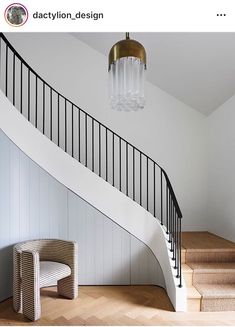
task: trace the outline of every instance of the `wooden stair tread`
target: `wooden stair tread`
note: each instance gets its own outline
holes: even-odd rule
[[[182,235],[182,246],[188,251],[190,252],[197,251],[195,252],[212,250],[221,252],[224,251],[235,251],[235,243],[232,242],[224,239],[223,238],[208,232],[183,232]]]
[[[182,272],[185,273],[192,273],[193,271],[191,267],[187,264],[182,264]]]
[[[192,249],[188,248],[187,250],[186,248],[186,253],[202,253],[204,252],[209,253],[207,252],[212,253],[221,253],[219,252],[224,253],[222,252],[229,253],[233,253],[235,252],[235,248],[204,248]]]
[[[201,297],[201,295],[198,291],[194,286],[190,287],[187,287],[187,298],[190,299],[200,299]]]
[[[196,263],[188,263],[188,266],[192,269],[194,273],[235,273],[235,262],[198,262]]]
[[[225,298],[235,298],[235,284],[194,284],[195,287],[202,296],[204,298],[214,298],[218,299]]]

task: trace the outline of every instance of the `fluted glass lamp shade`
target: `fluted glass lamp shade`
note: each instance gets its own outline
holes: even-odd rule
[[[145,84],[146,58],[145,48],[138,42],[129,38],[128,32],[125,40],[121,40],[112,47],[109,54],[109,90],[110,104],[112,109],[120,111],[136,111],[144,108],[145,102],[145,96],[144,92]]]

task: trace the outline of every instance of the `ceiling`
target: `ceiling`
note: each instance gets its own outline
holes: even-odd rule
[[[177,98],[181,101],[204,114],[208,115],[216,109],[235,93],[235,33],[130,33],[131,38],[136,39],[144,45],[147,53],[147,78],[150,82]],[[103,54],[107,56],[112,45],[124,37],[123,33],[72,33],[72,35]]]

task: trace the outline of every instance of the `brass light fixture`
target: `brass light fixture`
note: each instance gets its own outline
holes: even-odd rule
[[[116,110],[121,111],[136,111],[144,108],[145,103],[144,88],[146,64],[146,52],[143,46],[137,41],[130,38],[129,33],[126,33],[126,39],[120,41],[113,45],[109,54],[109,64],[108,68],[109,72],[110,100],[111,107]]]

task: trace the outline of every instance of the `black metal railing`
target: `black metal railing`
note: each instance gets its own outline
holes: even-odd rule
[[[0,86],[2,90],[15,107],[38,129],[52,141],[74,158],[145,208],[164,225],[167,233],[177,278],[179,278],[179,287],[182,287],[181,256],[181,222],[182,214],[173,189],[167,174],[156,162],[116,133],[80,108],[52,87],[32,69],[13,47],[2,33],[0,33]]]

